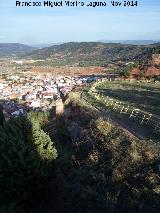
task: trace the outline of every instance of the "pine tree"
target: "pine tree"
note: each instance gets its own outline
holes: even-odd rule
[[[47,183],[48,179],[47,179],[50,174],[53,163],[57,156],[57,150],[53,147],[53,143],[50,138],[41,128],[40,124],[37,122],[32,122],[25,117],[21,117],[17,119],[12,119],[5,124],[5,126],[0,126],[0,187],[1,191],[0,196],[0,207],[2,203],[3,204],[9,205],[10,202],[14,201],[19,203],[30,202],[36,200],[34,195],[40,192],[38,191],[43,189]]]
[[[5,120],[3,112],[3,108],[1,104],[0,105],[0,125],[3,126]]]
[[[49,160],[49,161],[53,160],[57,158],[57,152],[55,148],[53,147],[53,143],[48,135],[40,128],[39,124],[35,122],[36,123],[32,124],[33,142],[36,146],[38,152],[41,158],[45,160]]]

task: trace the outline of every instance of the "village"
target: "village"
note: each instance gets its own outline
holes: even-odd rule
[[[68,77],[60,76],[55,76],[52,74],[39,74],[35,75],[35,74],[26,75],[10,74],[5,79],[3,78],[0,79],[0,103],[2,107],[4,117],[6,121],[12,117],[16,117],[27,114],[31,110],[38,111],[42,111],[44,112],[53,108],[55,104],[58,99],[63,99],[69,92],[78,87],[81,86],[86,79],[84,78],[74,77],[66,76]]]
[[[119,76],[116,74],[103,75],[105,74],[101,71],[105,68],[90,67],[92,68],[68,67],[56,68],[44,66],[37,67],[30,65],[36,61],[32,60],[20,60],[3,58],[0,62],[0,106],[2,106],[3,114],[6,122],[12,117],[18,117],[21,115],[26,115],[30,111],[39,111],[44,112],[55,109],[57,103],[61,103],[57,101],[63,99],[74,89],[81,86],[85,83],[92,83],[92,82],[105,77],[112,80]],[[93,74],[96,73],[96,75]]]
[[[60,68],[59,67],[41,66],[36,66],[30,65],[36,61],[32,60],[19,60],[3,58],[0,62],[0,106],[2,106],[3,114],[6,121],[7,121],[12,117],[17,117],[21,115],[26,115],[30,110],[36,111],[40,111],[45,112],[52,109],[56,107],[56,103],[58,103],[58,100],[62,100],[74,89],[81,86],[85,83],[91,83],[98,80],[102,79],[110,81],[118,80],[122,81],[124,79],[120,75],[109,70],[106,72],[104,67],[72,67],[64,66]],[[130,75],[129,81],[133,81],[140,78],[140,70],[137,68],[133,68]],[[150,73],[156,76],[158,75],[157,68],[149,68],[146,72],[146,76],[148,77]],[[125,64],[127,66],[134,63],[130,62]],[[107,67],[112,65],[108,64]],[[150,80],[144,80],[148,82]]]

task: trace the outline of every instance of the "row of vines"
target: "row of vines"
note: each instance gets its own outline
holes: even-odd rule
[[[146,112],[138,108],[136,108],[118,100],[104,95],[100,92],[95,89],[95,88],[97,85],[97,83],[91,87],[91,88],[88,93],[101,103],[102,103],[108,108],[120,114],[124,114],[130,119],[132,119],[136,121],[140,124],[143,125],[147,125],[151,127],[152,127],[154,133],[159,134],[160,134],[160,119],[154,115],[148,112]]]

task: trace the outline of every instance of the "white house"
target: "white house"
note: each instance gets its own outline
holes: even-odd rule
[[[41,104],[39,100],[33,100],[30,105],[30,107],[36,108],[41,107]]]
[[[53,93],[46,93],[48,92],[44,93],[43,92],[42,97],[44,99],[53,99]]]

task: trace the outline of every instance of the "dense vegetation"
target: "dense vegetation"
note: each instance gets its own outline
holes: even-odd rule
[[[0,192],[0,212],[23,212],[23,208],[27,212],[33,211],[34,212],[39,209],[44,205],[45,199],[46,187],[47,187],[50,175],[54,172],[54,163],[57,156],[57,152],[53,145],[53,143],[50,138],[42,129],[42,124],[46,120],[47,116],[29,113],[28,118],[22,117],[16,119],[12,119],[5,123],[1,115],[0,132]]]
[[[108,63],[119,61],[127,62],[131,61],[136,62],[140,62],[146,63],[151,62],[152,58],[152,53],[159,51],[159,47],[158,44],[153,46],[151,45],[146,46],[132,45],[114,44],[110,43],[106,44],[107,43],[93,42],[72,42],[63,44],[59,45],[56,45],[49,47],[37,50],[29,54],[27,54],[28,57],[38,59],[48,59],[48,63],[53,66],[73,65],[84,66],[89,66],[98,65],[102,66]]]

